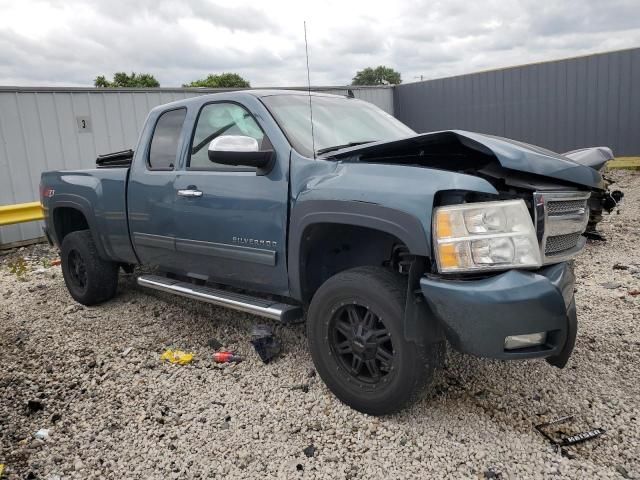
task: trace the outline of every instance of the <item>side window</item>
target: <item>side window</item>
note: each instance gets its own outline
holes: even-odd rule
[[[148,162],[149,169],[154,170],[172,170],[177,158],[180,136],[186,113],[186,109],[182,109],[172,110],[164,113],[158,118],[153,135],[150,146]]]
[[[270,148],[269,141],[255,120],[246,109],[239,105],[231,103],[211,103],[203,106],[198,117],[197,123],[192,142],[188,167],[195,169],[232,170],[245,170],[249,168],[218,164],[210,161],[208,157],[208,147],[211,140],[222,135],[239,135],[252,137],[258,141],[259,148]]]

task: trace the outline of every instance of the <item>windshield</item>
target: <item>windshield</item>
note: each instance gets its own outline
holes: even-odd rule
[[[415,132],[393,117],[370,103],[344,97],[316,96],[312,95],[313,123],[316,154],[334,150],[332,147],[366,143],[376,141],[386,141],[395,140],[415,135]],[[314,157],[312,142],[309,103],[309,95],[287,95],[264,96],[262,99],[273,115],[296,151],[310,158]]]

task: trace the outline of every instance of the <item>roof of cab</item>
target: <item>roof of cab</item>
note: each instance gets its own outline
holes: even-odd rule
[[[246,90],[230,90],[222,92],[198,95],[156,106],[150,112],[157,114],[161,111],[189,106],[198,106],[214,99],[221,99],[221,97],[235,97],[238,99],[245,95],[252,96],[256,98],[260,98],[272,96],[287,95],[306,95],[339,98],[345,98],[345,96],[330,94],[322,92],[310,92],[302,90],[278,89],[250,89]]]
[[[253,95],[257,97],[263,97],[281,95],[305,95],[320,96],[339,97],[343,97],[340,95],[338,95],[321,92],[308,91],[304,90],[282,89],[254,89],[250,90],[245,90],[241,92],[247,93]]]

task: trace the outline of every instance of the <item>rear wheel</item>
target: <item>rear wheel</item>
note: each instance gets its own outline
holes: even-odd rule
[[[380,415],[394,412],[405,406],[431,377],[437,363],[436,352],[422,348],[422,338],[417,342],[407,341],[404,337],[403,321],[406,292],[406,280],[401,276],[386,269],[375,267],[358,267],[338,274],[326,281],[317,291],[311,303],[307,321],[307,331],[311,353],[318,372],[327,385],[339,399],[359,411],[374,415]]]
[[[118,263],[106,261],[100,258],[91,234],[87,229],[70,233],[64,237],[61,248],[62,271],[66,286],[72,297],[80,303],[88,306],[104,302],[114,297],[116,293],[118,280]]]

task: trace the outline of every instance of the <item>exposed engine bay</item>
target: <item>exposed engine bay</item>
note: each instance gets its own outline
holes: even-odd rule
[[[607,163],[614,156],[608,147],[594,147],[577,150],[562,155],[543,148],[506,138],[463,131],[441,131],[389,142],[375,142],[343,149],[334,153],[329,157],[348,162],[399,164],[410,166],[420,166],[457,172],[482,177],[491,183],[500,193],[500,199],[523,198],[533,212],[532,192],[567,190],[591,190],[591,196],[588,202],[590,213],[586,236],[596,239],[603,239],[596,231],[596,225],[602,218],[603,211],[610,212],[618,205],[624,196],[622,192],[608,188],[613,182],[603,175]],[[454,192],[447,192],[446,197],[439,200],[444,204],[486,200],[481,196],[460,191],[461,198]]]

